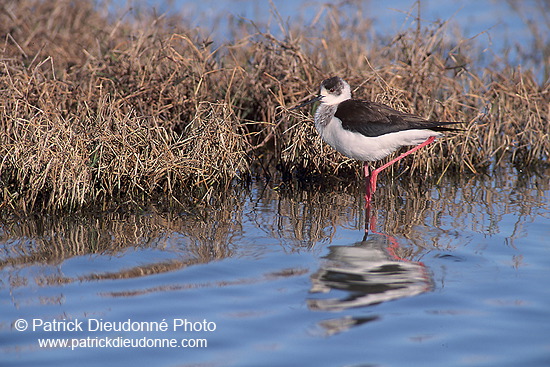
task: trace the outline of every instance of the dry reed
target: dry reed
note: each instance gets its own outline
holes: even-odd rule
[[[263,31],[253,23],[230,25],[235,40],[218,46],[197,30],[186,29],[178,16],[149,16],[141,13],[114,20],[88,0],[23,0],[5,2],[0,13],[0,34],[4,42],[0,50],[0,206],[13,211],[70,210],[91,207],[107,210],[127,202],[140,206],[158,195],[180,201],[205,202],[225,191],[235,180],[246,180],[252,173],[304,178],[317,174],[356,177],[360,172],[359,165],[333,151],[319,140],[307,111],[290,112],[286,109],[309,96],[325,76],[340,75],[351,83],[357,97],[375,100],[432,119],[465,121],[464,131],[451,135],[393,168],[401,172],[440,176],[447,172],[477,172],[509,160],[522,167],[548,160],[550,149],[550,84],[538,82],[533,70],[509,66],[504,59],[488,67],[476,67],[476,40],[449,41],[447,23],[426,25],[414,23],[410,29],[389,39],[374,38],[370,23],[360,11],[350,12],[334,6],[324,7],[310,26],[284,27],[280,38]]]

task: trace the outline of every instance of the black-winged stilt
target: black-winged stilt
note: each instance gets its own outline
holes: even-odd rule
[[[377,176],[383,170],[404,157],[431,143],[445,131],[456,131],[444,126],[461,122],[447,122],[429,121],[418,116],[398,111],[383,104],[351,98],[351,90],[349,84],[339,77],[333,77],[322,81],[318,96],[293,108],[295,109],[320,100],[321,104],[315,114],[315,126],[323,140],[339,152],[348,157],[364,162],[364,171],[366,182],[366,202],[368,206],[376,189]],[[371,171],[367,162],[379,161],[403,146],[416,146],[378,168]]]

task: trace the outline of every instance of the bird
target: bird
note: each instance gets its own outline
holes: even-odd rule
[[[316,111],[314,118],[315,126],[322,139],[338,152],[350,158],[364,162],[364,173],[366,184],[365,204],[370,205],[375,190],[378,174],[385,169],[403,158],[430,144],[446,131],[460,131],[446,126],[462,122],[452,122],[430,121],[416,115],[399,111],[381,103],[364,100],[352,99],[350,85],[340,77],[335,76],[321,82],[319,93],[316,97],[291,109],[296,109],[318,101],[322,102]],[[379,161],[404,146],[415,146],[407,151],[372,171],[368,163]]]

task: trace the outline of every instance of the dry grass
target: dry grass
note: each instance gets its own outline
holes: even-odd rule
[[[231,25],[235,39],[231,44],[215,45],[198,30],[185,29],[178,17],[138,15],[113,20],[87,0],[22,0],[5,2],[0,9],[0,34],[5,42],[0,47],[0,206],[15,211],[68,210],[90,207],[109,209],[127,202],[139,206],[159,195],[178,201],[205,202],[238,180],[246,179],[253,173],[291,177],[309,177],[313,174],[352,176],[359,175],[359,165],[337,154],[319,140],[307,111],[291,112],[286,110],[315,91],[322,78],[338,74],[349,81],[358,97],[379,101],[433,119],[466,121],[465,131],[442,140],[394,168],[404,174],[412,172],[440,176],[447,172],[476,172],[510,160],[523,167],[548,160],[550,149],[550,84],[537,82],[533,70],[509,66],[504,59],[486,68],[476,67],[476,40],[449,41],[447,23],[415,27],[388,39],[377,39],[363,14],[329,6],[322,9],[311,25],[285,29],[281,38],[261,31],[252,23]],[[543,43],[545,29],[538,34]]]

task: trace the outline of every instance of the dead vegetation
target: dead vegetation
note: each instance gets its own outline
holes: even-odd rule
[[[280,37],[266,32],[252,22],[230,25],[234,41],[220,45],[201,34],[201,30],[187,29],[177,16],[151,16],[141,13],[113,19],[89,0],[16,0],[0,4],[0,34],[4,42],[0,47],[0,204],[3,209],[27,212],[45,210],[75,210],[87,207],[110,209],[126,202],[139,205],[159,195],[177,201],[205,202],[225,190],[237,180],[245,180],[253,174],[303,178],[316,174],[352,177],[360,174],[359,164],[339,155],[320,141],[311,123],[309,111],[288,112],[288,108],[309,96],[326,76],[341,75],[355,88],[355,97],[375,100],[432,119],[465,121],[465,131],[451,135],[393,168],[405,175],[410,172],[440,176],[447,172],[476,172],[511,161],[522,167],[547,162],[550,150],[550,84],[537,81],[536,70],[510,66],[504,59],[483,68],[477,65],[475,40],[448,40],[448,24],[411,24],[411,28],[389,39],[374,38],[370,23],[360,11],[349,12],[334,6],[323,7],[310,25],[284,28]]]

